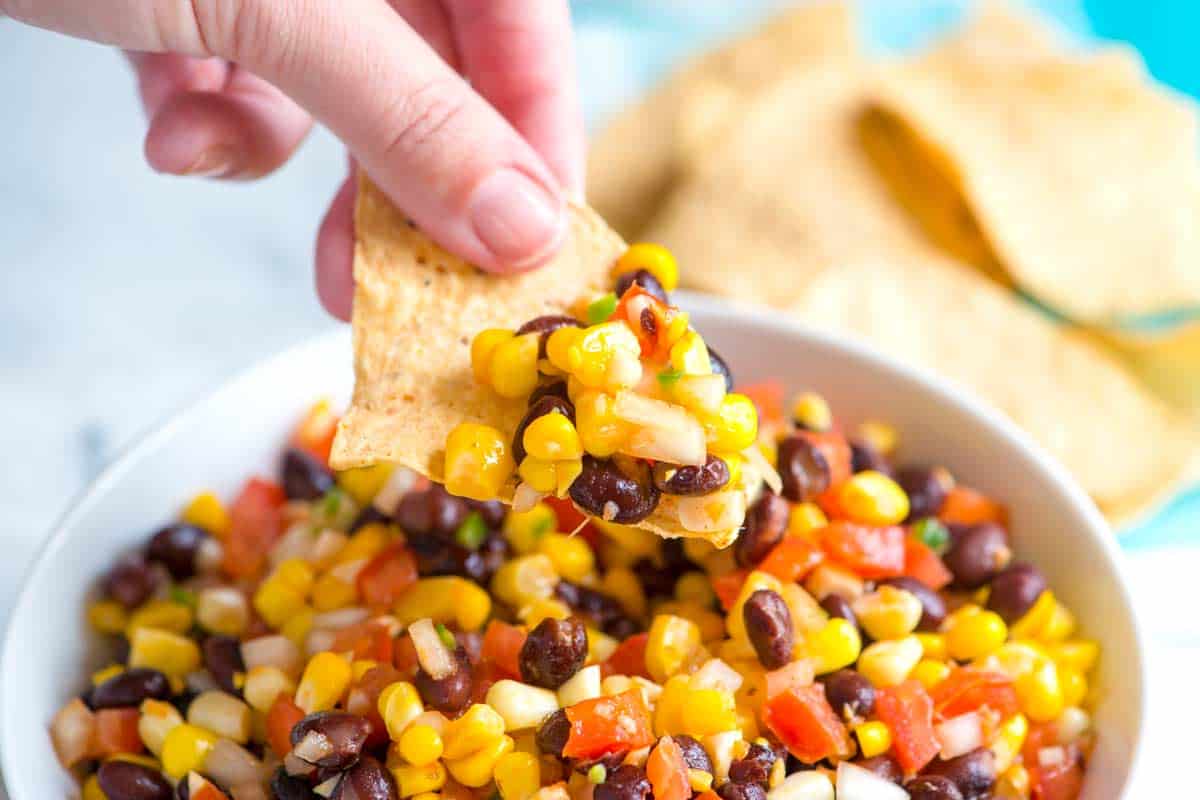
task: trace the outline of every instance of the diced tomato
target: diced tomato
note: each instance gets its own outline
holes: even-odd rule
[[[662,362],[667,360],[672,342],[668,338],[673,323],[681,312],[670,307],[635,283],[622,295],[612,318],[625,321],[638,339],[642,357],[655,362]],[[678,330],[686,327],[685,321],[679,321],[673,326]],[[646,314],[653,319],[647,321]]]
[[[603,672],[607,675],[621,675],[650,677],[646,665],[646,659],[645,655],[649,634],[644,632],[629,637],[620,643],[603,665]]]
[[[291,750],[290,734],[292,729],[306,714],[293,701],[290,695],[281,693],[276,698],[267,714],[266,721],[266,732],[269,745],[279,758],[284,758]]]
[[[602,536],[599,530],[591,523],[589,518],[575,507],[569,498],[558,498],[551,495],[543,499],[543,502],[552,508],[556,515],[558,531],[569,533],[578,530],[577,535],[582,536],[594,550],[599,546]]]
[[[1022,747],[1022,757],[1025,763],[1031,765],[1038,765],[1038,752],[1043,748],[1057,745],[1058,735],[1057,725],[1053,722],[1045,722],[1041,723],[1034,723],[1030,725]]]
[[[419,664],[414,643],[409,635],[405,634],[395,639],[392,662],[400,672],[409,679],[416,675]]]
[[[670,736],[663,736],[652,750],[646,762],[646,772],[652,788],[653,797],[657,800],[688,800],[692,793],[688,776],[688,768],[680,748]]]
[[[190,800],[228,800],[228,796],[219,789],[210,781],[204,778],[197,773],[194,772],[184,779],[189,782],[189,791],[188,796]],[[198,781],[198,788],[191,788],[191,781]]]
[[[373,607],[392,606],[408,588],[418,580],[418,574],[416,560],[410,551],[402,544],[397,544],[387,548],[373,557],[359,573],[357,583],[359,593],[366,605]]]
[[[491,661],[482,660],[475,665],[472,671],[472,701],[476,703],[485,703],[488,690],[496,683],[501,680],[510,677]]]
[[[597,759],[612,753],[625,752],[650,745],[656,740],[651,729],[651,721],[639,690],[630,690],[617,695],[601,697],[580,702],[564,709],[572,728],[562,754],[566,757],[588,760]]]
[[[505,678],[520,680],[519,654],[527,635],[523,628],[494,619],[488,623],[483,639],[481,653],[483,659],[495,665]]]
[[[749,573],[747,569],[739,569],[711,578],[712,587],[720,602],[723,610],[728,611],[734,604]]]
[[[779,668],[766,673],[766,698],[769,700],[777,695],[795,688],[812,685],[814,678],[814,668],[809,660],[799,659]]]
[[[874,579],[898,576],[903,573],[905,553],[904,544],[905,537],[903,528],[898,526],[874,527],[836,519],[820,531],[821,547],[830,559],[852,570],[863,578]]]
[[[139,712],[137,708],[115,708],[98,710],[95,715],[94,738],[91,749],[100,758],[123,753],[135,754],[143,751],[143,743],[138,732]]]
[[[789,535],[771,550],[757,567],[758,570],[772,574],[784,582],[796,582],[801,580],[824,559],[824,553],[805,538],[797,535]]]
[[[996,712],[1000,719],[1006,719],[1019,710],[1016,693],[1011,680],[1003,674],[968,667],[955,670],[932,689],[930,693],[937,715],[943,719],[948,719],[986,706]]]
[[[823,685],[812,684],[805,686],[794,686],[770,698],[763,706],[762,717],[764,722],[795,757],[808,765],[830,757],[847,758],[854,750],[846,728],[826,699]]]
[[[367,620],[338,630],[329,649],[338,652],[352,652],[356,660],[372,660],[382,663],[391,664],[394,658],[395,640],[388,625],[378,620]]]
[[[262,571],[268,551],[282,532],[283,523],[281,509],[286,500],[282,487],[265,479],[251,478],[244,486],[229,510],[230,523],[228,535],[225,539],[221,566],[227,573],[236,578],[255,577]]]
[[[389,663],[382,663],[364,673],[347,694],[346,710],[367,719],[371,726],[367,741],[368,747],[385,743],[387,739],[386,726],[378,710],[378,697],[388,685],[404,679],[404,676]]]
[[[784,421],[783,408],[783,401],[784,389],[780,382],[773,380],[768,380],[750,384],[737,386],[735,390],[751,399],[758,410],[761,423],[766,424],[780,423]]]
[[[1064,760],[1060,763],[1044,766],[1035,759],[1029,768],[1032,800],[1075,800],[1081,792],[1083,780],[1083,768],[1078,751],[1073,745],[1064,746]]]
[[[1007,513],[1003,506],[974,489],[960,484],[950,490],[938,514],[939,519],[945,523],[972,525],[988,522],[1007,524]]]
[[[937,553],[922,542],[910,536],[905,538],[904,547],[904,575],[915,579],[935,590],[939,590],[951,582],[953,576]]]
[[[327,465],[339,417],[333,412],[329,400],[320,400],[312,406],[293,432],[292,444],[296,447],[304,450]]]
[[[916,773],[934,758],[940,748],[933,728],[933,702],[923,685],[914,679],[909,679],[898,686],[876,689],[875,716],[887,725],[892,734],[892,752],[904,772],[911,775]]]

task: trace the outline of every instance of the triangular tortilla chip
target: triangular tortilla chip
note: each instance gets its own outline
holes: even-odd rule
[[[1196,160],[1197,120],[1193,104],[1147,83],[1141,63],[1126,49],[1089,54],[1048,51],[1040,44],[1025,49],[995,46],[996,36],[984,19],[932,51],[886,73],[874,98],[873,113],[863,116],[866,142],[903,201],[925,223],[931,235],[953,252],[992,272],[1000,264],[1016,284],[1047,305],[1081,322],[1112,322],[1128,316],[1200,307],[1200,233],[1194,224],[1200,205],[1200,162]],[[955,219],[963,214],[973,218],[969,224]]]
[[[906,362],[926,367],[966,386],[1019,424],[1071,471],[1112,522],[1120,522],[1146,511],[1191,475],[1197,440],[1193,430],[1141,387],[1107,353],[1078,334],[1069,333],[999,287],[959,265],[941,260],[899,265],[882,261],[826,271],[793,309],[805,321],[861,339]]]
[[[806,65],[851,58],[855,51],[851,15],[845,2],[809,2],[774,19],[757,30],[702,55],[682,67],[648,96],[618,113],[593,144],[589,158],[588,200],[615,229],[634,239],[693,158],[706,154],[704,147],[737,123],[741,104],[780,78]]]

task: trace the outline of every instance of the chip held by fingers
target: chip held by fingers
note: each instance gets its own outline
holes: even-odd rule
[[[725,547],[738,535],[748,505],[773,472],[758,449],[758,413],[752,401],[734,391],[728,368],[690,325],[688,315],[671,304],[669,294],[677,282],[677,266],[668,250],[648,242],[627,247],[590,208],[573,205],[569,235],[560,253],[542,269],[511,276],[490,275],[436,247],[364,177],[357,200],[353,326],[356,382],[350,410],[339,424],[330,462],[338,470],[385,461],[399,463],[445,485],[451,493],[480,500],[500,498],[523,510],[546,496],[567,497],[583,512],[613,524],[636,525],[668,537],[691,536]]]

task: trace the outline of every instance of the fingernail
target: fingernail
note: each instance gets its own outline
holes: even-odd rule
[[[565,228],[565,217],[561,199],[551,194],[540,184],[517,170],[502,169],[489,176],[476,187],[468,208],[469,217],[475,233],[487,249],[501,262],[511,267],[518,268],[536,263],[557,244]]]
[[[230,148],[222,146],[217,146],[203,152],[198,159],[184,171],[184,175],[196,177],[223,177],[232,174],[235,168],[234,160],[235,156],[234,151]]]

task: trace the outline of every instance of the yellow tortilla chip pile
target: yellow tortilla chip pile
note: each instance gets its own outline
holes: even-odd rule
[[[1134,335],[1114,324],[1132,316],[1200,308],[1199,163],[1195,150],[1196,114],[1192,105],[1149,83],[1139,59],[1124,47],[1074,53],[1040,22],[993,5],[933,49],[897,63],[872,63],[858,56],[844,5],[803,6],[767,27],[685,67],[642,103],[624,112],[596,144],[589,173],[594,205],[627,235],[661,242],[676,251],[687,287],[789,310],[807,321],[853,335],[968,386],[1019,423],[1068,466],[1110,519],[1121,521],[1142,513],[1191,474],[1197,438],[1191,422],[1157,398],[1138,377],[1175,402],[1200,401],[1200,324],[1157,336]],[[1016,296],[1014,286],[1087,328],[1058,324]],[[833,35],[834,46],[798,56],[817,23]],[[633,171],[621,158],[632,140],[652,142]],[[744,74],[712,65],[757,64]],[[1114,353],[1114,349],[1137,367],[1137,378]]]

